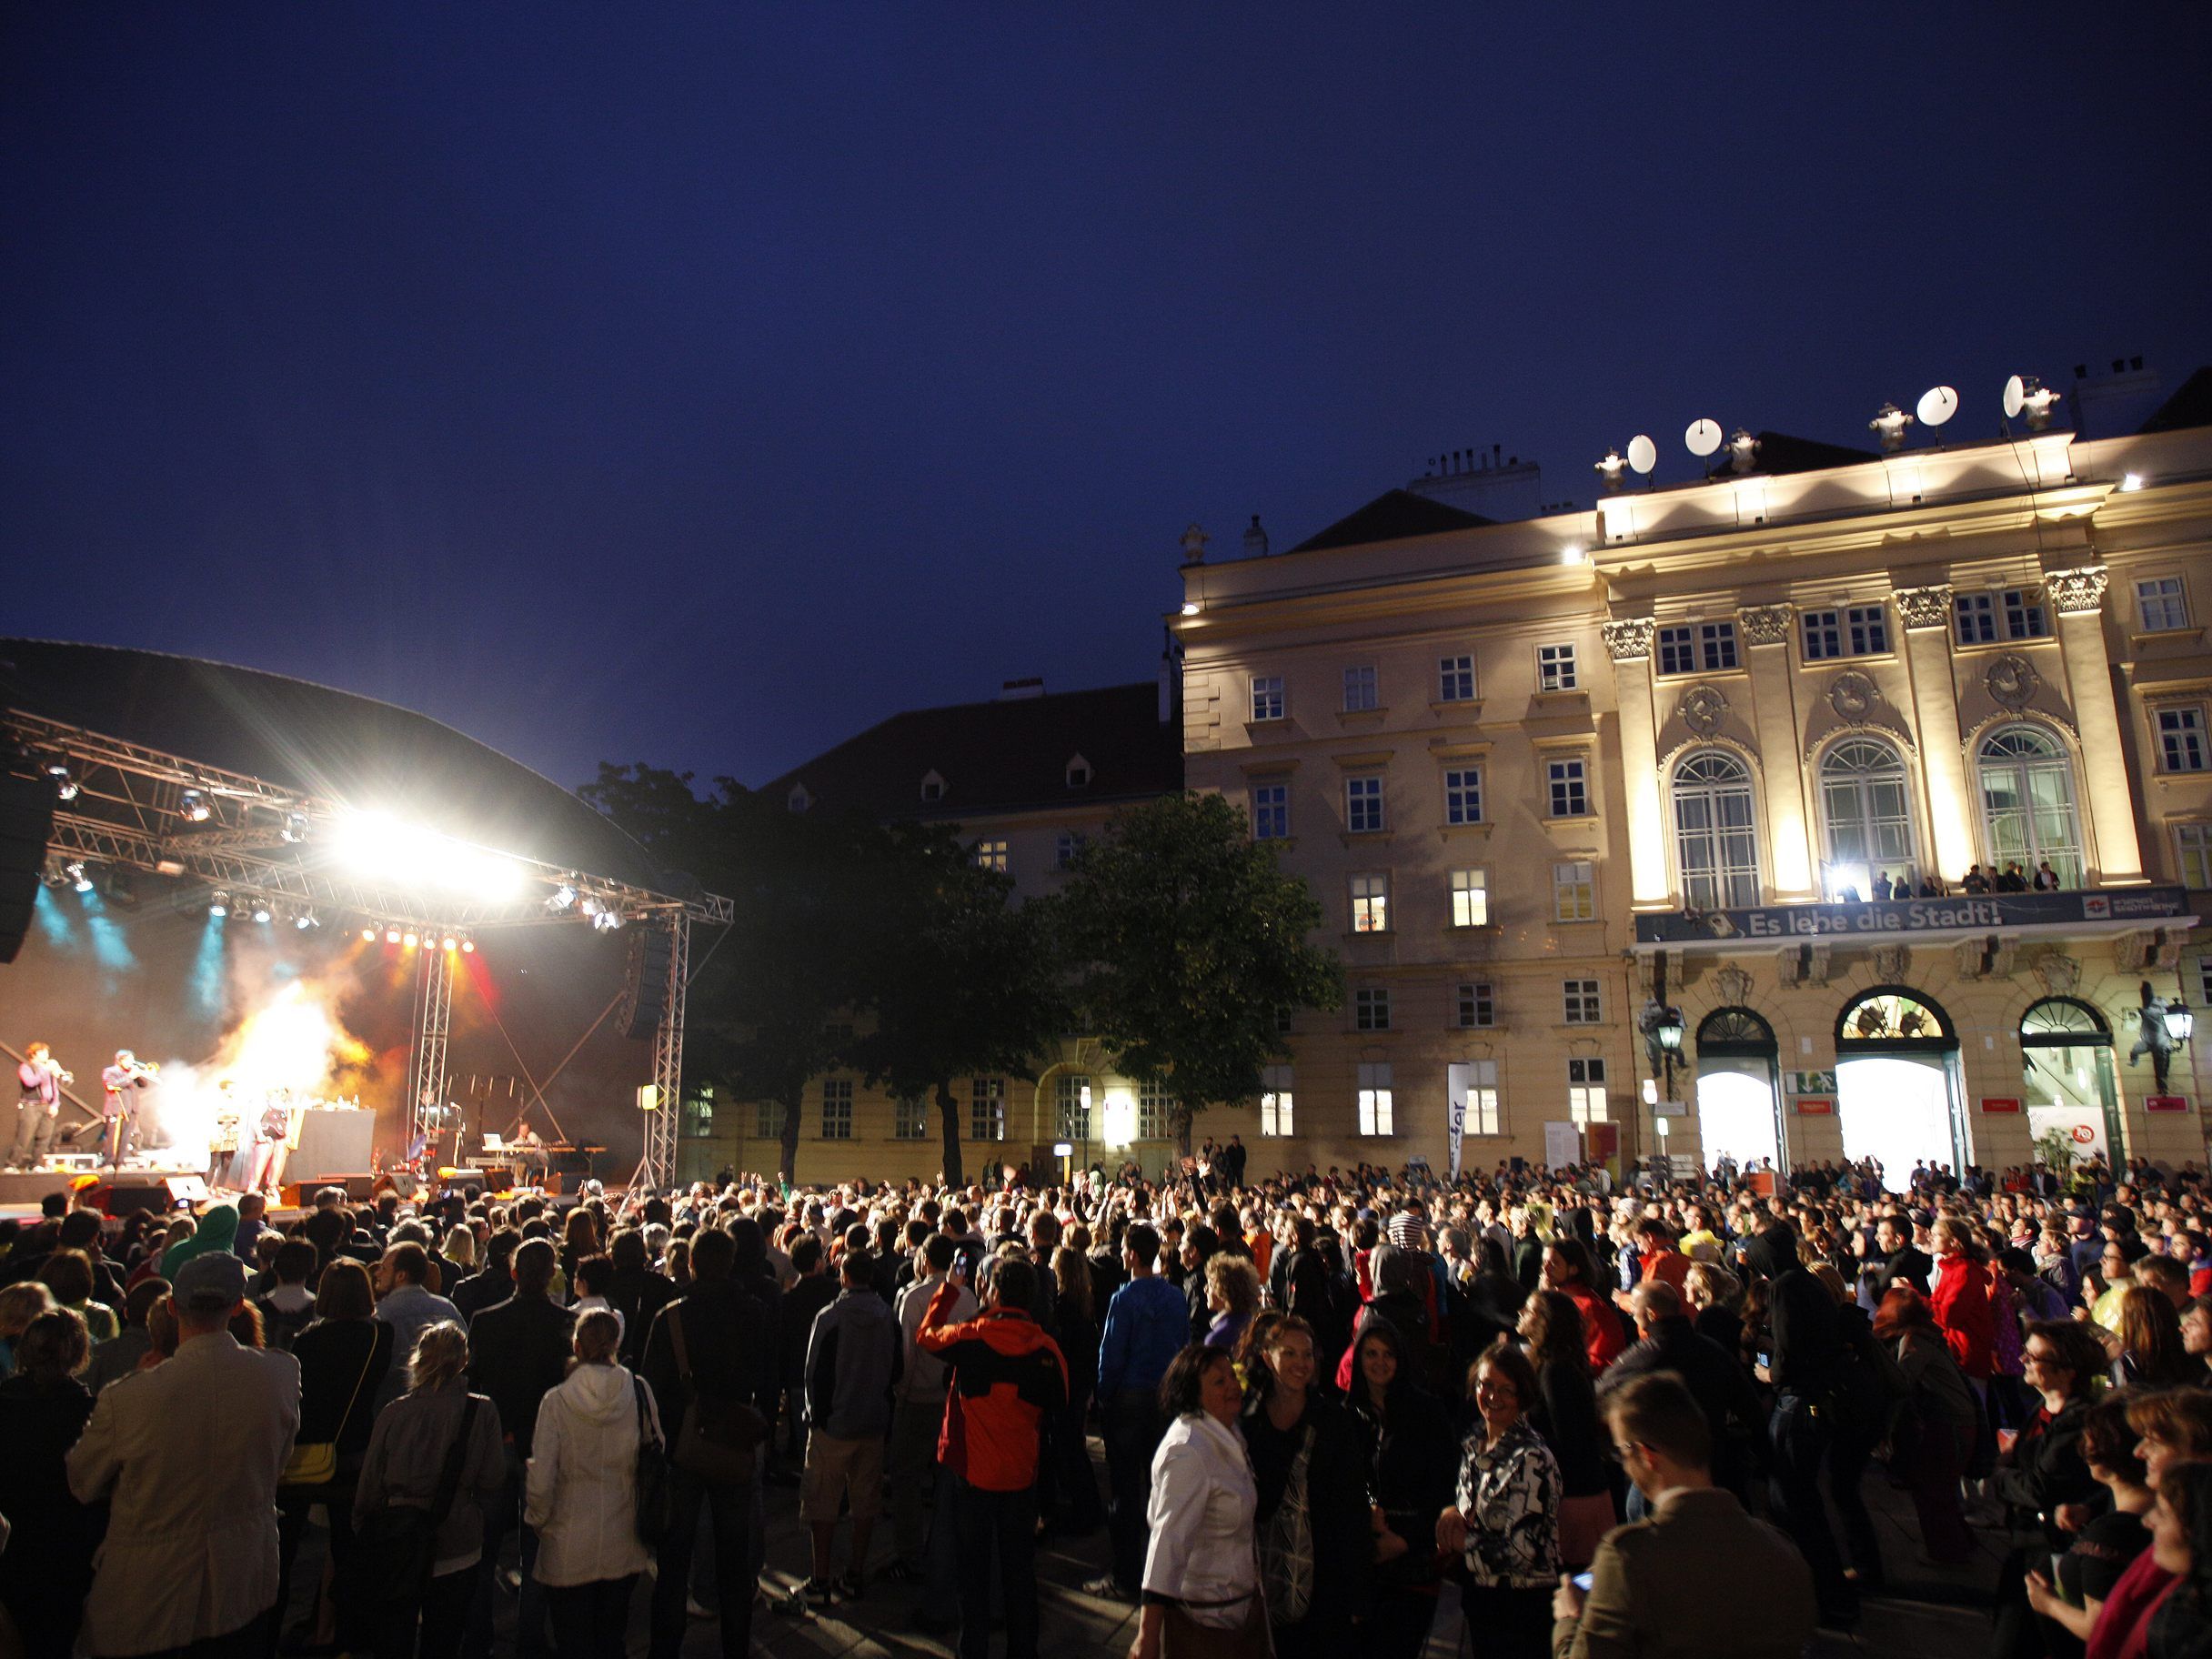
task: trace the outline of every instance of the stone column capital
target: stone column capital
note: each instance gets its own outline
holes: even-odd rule
[[[1948,628],[1951,623],[1954,589],[1949,583],[1898,589],[1893,593],[1893,600],[1904,627],[1912,631],[1939,628]]]
[[[1601,631],[1613,659],[1621,662],[1650,658],[1656,621],[1650,618],[1612,619],[1601,624]]]
[[[2049,572],[2045,577],[2046,589],[2055,611],[2061,615],[2087,614],[2101,611],[2108,583],[2107,567],[2096,565]]]
[[[1790,636],[1793,608],[1785,603],[1742,608],[1738,613],[1739,625],[1747,643],[1753,645],[1772,645],[1787,644]]]

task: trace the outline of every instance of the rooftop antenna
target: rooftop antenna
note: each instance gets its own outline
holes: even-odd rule
[[[1932,429],[1939,428],[1955,416],[1959,407],[1958,396],[1954,388],[1939,384],[1922,395],[1916,407],[1918,419],[1923,426]]]
[[[1630,468],[1637,473],[1648,478],[1655,468],[1657,452],[1654,440],[1647,435],[1639,434],[1632,438],[1627,447],[1626,457]]]
[[[1710,418],[1698,418],[1685,429],[1684,443],[1690,453],[1706,464],[1704,469],[1707,478],[1711,476],[1709,458],[1720,447],[1724,436],[1720,426]]]
[[[2004,386],[2001,397],[2001,407],[2004,418],[2008,421],[2019,418],[2025,407],[2026,388],[2023,377],[2016,373],[2008,377]]]

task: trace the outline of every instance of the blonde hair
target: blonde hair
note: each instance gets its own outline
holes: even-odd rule
[[[1717,1306],[1732,1309],[1737,1307],[1741,1294],[1741,1285],[1734,1275],[1722,1267],[1699,1262],[1688,1270],[1684,1282],[1685,1299],[1694,1307]]]
[[[1218,1293],[1225,1302],[1229,1312],[1238,1316],[1249,1315],[1259,1308],[1261,1298],[1261,1284],[1256,1267],[1249,1258],[1219,1251],[1206,1264],[1207,1287],[1210,1293]]]
[[[58,1305],[45,1283],[41,1281],[17,1282],[0,1290],[0,1340],[14,1340],[20,1337],[36,1317]]]
[[[443,1240],[441,1253],[457,1266],[470,1267],[477,1265],[477,1241],[474,1230],[462,1223],[449,1228]]]
[[[613,1362],[622,1334],[621,1321],[612,1311],[595,1309],[585,1313],[577,1321],[573,1339],[574,1364],[605,1364]]]
[[[427,1327],[419,1336],[409,1364],[408,1378],[410,1391],[421,1392],[439,1387],[459,1376],[468,1364],[468,1345],[465,1329],[452,1321],[443,1321]]]

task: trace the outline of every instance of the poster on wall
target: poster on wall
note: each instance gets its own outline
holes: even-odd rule
[[[1545,1161],[1547,1168],[1555,1169],[1570,1166],[1579,1161],[1581,1157],[1581,1138],[1576,1126],[1572,1122],[1547,1121],[1544,1126]]]
[[[2039,1139],[2055,1129],[2066,1135],[2076,1161],[2109,1154],[2103,1112],[2096,1106],[2081,1104],[2030,1105],[2026,1111],[2031,1139]]]

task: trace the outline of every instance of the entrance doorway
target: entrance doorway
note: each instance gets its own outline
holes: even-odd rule
[[[1967,1152],[1956,1073],[1957,1038],[1948,1016],[1930,998],[1903,986],[1878,986],[1857,997],[1842,1010],[1836,1028],[1838,1112],[1845,1158],[1854,1161],[1871,1157],[1881,1163],[1884,1185],[1893,1191],[1907,1188],[1915,1164],[1947,1165],[1955,1174],[1963,1168]]]
[[[2095,1007],[2071,997],[2053,996],[2034,1003],[2023,1015],[2018,1033],[2023,1051],[2024,1090],[2030,1135],[2036,1141],[2036,1161],[2048,1162],[2049,1135],[2063,1136],[2066,1151],[2077,1161],[2100,1155],[2116,1163],[2124,1154],[2109,1025]],[[2063,1176],[2066,1166],[2054,1165]]]
[[[1715,1170],[1725,1156],[1741,1171],[1752,1169],[1766,1159],[1775,1170],[1785,1169],[1775,1083],[1778,1047],[1771,1026],[1749,1008],[1729,1007],[1714,1010],[1701,1022],[1696,1032],[1696,1103],[1702,1161],[1706,1171]]]

